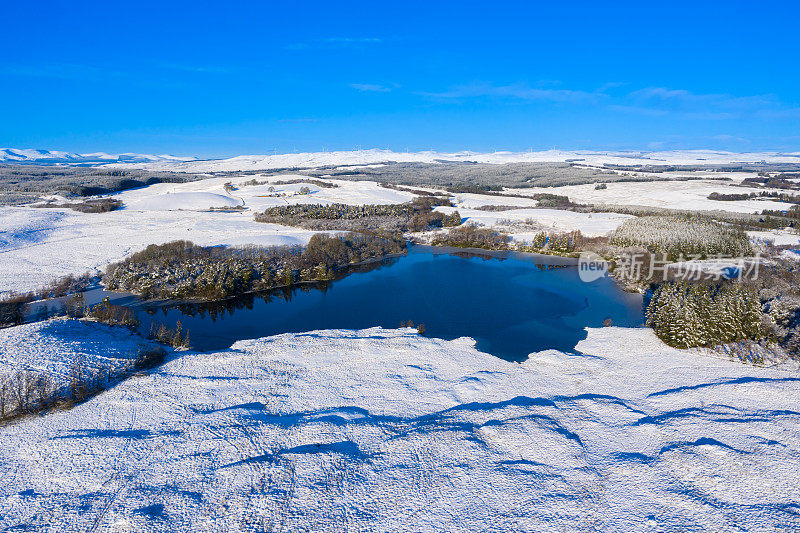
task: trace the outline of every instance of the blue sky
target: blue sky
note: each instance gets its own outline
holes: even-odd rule
[[[0,146],[88,151],[167,153],[213,157],[239,154],[365,148],[461,150],[622,149],[709,148],[735,150],[800,150],[800,43],[795,32],[800,10],[796,2],[428,2],[68,2],[8,3],[2,7],[0,41]]]

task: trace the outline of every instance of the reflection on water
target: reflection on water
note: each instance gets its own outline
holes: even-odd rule
[[[522,361],[532,352],[547,349],[571,351],[585,335],[585,326],[598,327],[609,318],[614,325],[639,326],[642,322],[642,296],[622,292],[608,278],[589,283],[580,282],[575,268],[542,263],[507,255],[500,260],[467,252],[435,253],[424,247],[413,247],[408,256],[358,267],[359,272],[331,282],[248,295],[226,301],[200,304],[178,303],[140,303],[136,306],[142,332],[149,332],[153,324],[173,327],[178,320],[190,334],[192,347],[202,350],[226,348],[237,340],[319,329],[360,329],[374,326],[395,327],[408,320],[426,325],[426,335],[448,339],[468,336],[476,339],[478,348],[508,360]]]

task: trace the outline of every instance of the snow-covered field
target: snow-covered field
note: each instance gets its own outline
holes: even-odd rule
[[[114,195],[134,210],[202,210],[211,207],[233,207],[239,205],[253,211],[259,211],[269,207],[291,203],[344,203],[353,205],[362,204],[389,204],[406,202],[414,198],[414,194],[382,187],[375,182],[335,180],[324,180],[339,186],[332,188],[325,188],[309,183],[297,183],[273,185],[274,181],[292,181],[310,178],[297,174],[284,174],[276,176],[264,177],[256,174],[235,178],[212,178],[185,183],[163,183]],[[224,189],[224,185],[229,182],[238,189],[229,192]],[[265,184],[253,185],[242,185],[254,179]],[[304,186],[311,192],[306,195],[299,194]]]
[[[72,363],[78,363],[89,373],[101,369],[109,370],[112,376],[137,357],[140,348],[154,345],[141,337],[131,335],[127,329],[119,327],[113,327],[91,322],[63,319],[53,319],[0,330],[0,374],[10,374],[18,370],[29,370],[49,375],[57,385],[65,385],[68,380]]]
[[[253,177],[232,180],[216,178],[181,184],[158,184],[115,195],[126,204],[123,209],[106,213],[86,214],[64,209],[45,209],[25,207],[0,207],[0,292],[33,290],[60,276],[102,270],[110,263],[118,261],[150,244],[159,244],[179,239],[189,240],[202,245],[248,245],[305,244],[314,232],[253,221],[253,213],[269,206],[291,203],[401,203],[414,198],[413,194],[383,188],[372,182],[340,182],[339,188],[322,188],[312,185],[305,185],[312,191],[307,195],[298,194],[303,184],[276,185],[273,192],[268,191],[270,185],[245,186],[228,194],[223,188],[224,182],[231,181],[236,185]],[[247,209],[241,212],[215,212],[207,210],[212,207],[224,208],[242,206]],[[295,175],[273,176],[272,181],[300,178]],[[287,196],[269,197],[270,193]]]
[[[738,186],[724,181],[698,180],[684,181],[622,182],[608,183],[606,189],[595,190],[595,184],[540,188],[511,189],[514,194],[529,195],[544,193],[563,195],[577,203],[600,205],[630,205],[676,209],[704,211],[712,211],[717,210],[742,213],[759,213],[763,210],[788,210],[793,204],[768,200],[755,199],[735,201],[710,200],[706,197],[713,192],[725,194],[746,194],[766,191],[788,193],[775,189],[758,189]]]
[[[568,232],[578,230],[590,237],[608,234],[632,216],[610,213],[582,213],[552,209],[518,209],[494,212],[458,207],[446,207],[442,206],[435,209],[449,215],[456,209],[465,221],[485,226],[497,226],[502,222],[508,221],[512,223],[529,221],[547,231]],[[531,238],[528,233],[518,231],[513,236],[518,239]],[[514,231],[513,227],[504,229]]]
[[[800,391],[800,374],[789,368],[760,368],[665,347],[648,329],[592,329],[576,355],[544,351],[517,365],[474,350],[471,340],[442,341],[418,336],[411,330],[375,330],[319,331],[240,342],[222,353],[183,354],[148,375],[134,377],[72,410],[29,418],[0,430],[0,527],[49,531],[407,530],[662,531],[797,530],[800,526]],[[70,337],[48,341],[48,350],[70,350]]]
[[[25,207],[0,207],[0,292],[32,290],[59,276],[102,270],[105,266],[149,245],[183,238],[204,245],[240,245],[305,244],[313,232],[253,221],[253,214],[268,207],[293,203],[331,203],[366,204],[407,202],[415,196],[411,193],[385,188],[374,182],[337,180],[327,180],[340,186],[328,189],[309,183],[271,185],[276,181],[304,179],[299,173],[268,177],[256,175],[207,179],[179,184],[165,183],[115,194],[126,205],[122,210],[99,214],[85,214],[65,209],[41,209]],[[751,200],[736,202],[706,200],[710,192],[751,192],[747,189],[711,181],[685,181],[679,182],[610,183],[607,190],[595,190],[593,185],[530,189],[514,189],[515,194],[545,193],[566,195],[575,202],[638,205],[687,209],[752,212],[767,208],[787,209],[788,204]],[[473,194],[456,194],[456,207],[464,219],[484,225],[495,226],[501,221],[524,222],[530,218],[540,230],[579,231],[591,236],[607,234],[629,217],[625,215],[602,213],[579,213],[550,209],[531,209],[538,204],[534,199]],[[496,212],[482,211],[473,208],[489,204],[519,206],[518,210]],[[531,237],[531,229],[504,227],[517,241]],[[779,243],[799,242],[796,235],[775,235]],[[243,185],[253,179],[267,183],[256,185]],[[224,185],[229,181],[237,190],[225,190]],[[302,187],[307,187],[310,194],[301,194]],[[449,208],[437,208],[445,213]]]
[[[752,231],[748,233],[752,239],[763,242],[769,241],[778,246],[787,245],[795,245],[800,247],[800,234],[790,232],[785,230],[779,231]]]

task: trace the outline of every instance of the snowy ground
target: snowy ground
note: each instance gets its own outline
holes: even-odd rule
[[[748,233],[752,239],[763,242],[769,241],[778,246],[787,245],[796,245],[800,248],[800,234],[783,230],[781,231],[752,231]]]
[[[68,381],[71,365],[76,362],[89,373],[101,369],[106,369],[115,374],[137,356],[141,347],[154,345],[141,337],[132,335],[125,328],[108,326],[96,323],[64,319],[53,319],[0,330],[0,374],[10,374],[17,370],[31,370],[51,376],[57,385],[65,385]]]
[[[372,182],[342,182],[339,188],[323,188],[308,184],[311,194],[301,196],[298,191],[304,184],[277,185],[274,192],[267,191],[270,185],[246,186],[229,194],[223,188],[224,182],[231,181],[235,184],[254,178],[250,176],[236,180],[215,178],[183,184],[160,184],[115,195],[126,204],[121,210],[97,214],[86,214],[64,209],[44,209],[24,207],[0,207],[0,292],[33,290],[60,276],[102,270],[106,266],[148,246],[183,238],[202,245],[246,245],[305,244],[314,232],[254,221],[253,213],[269,206],[291,203],[401,203],[414,198],[413,194],[383,188]],[[210,207],[232,207],[241,205],[247,209],[240,212],[211,212]],[[272,181],[299,178],[295,175],[275,176]],[[269,193],[286,196],[268,197]]]
[[[466,222],[470,222],[485,226],[498,226],[502,222],[510,221],[512,223],[529,221],[546,231],[568,232],[578,230],[590,237],[608,234],[632,216],[609,213],[581,213],[552,209],[518,209],[496,212],[462,208],[458,207],[437,207],[436,210],[449,214],[456,209]],[[521,231],[507,225],[502,228],[513,233],[514,237],[519,240],[530,239],[535,231]]]
[[[593,329],[572,355],[552,351],[536,354],[520,365],[475,351],[470,340],[443,341],[419,337],[411,330],[375,330],[321,331],[240,342],[222,353],[182,354],[149,375],[134,377],[72,410],[31,418],[0,430],[0,527],[9,529],[118,531],[231,530],[584,530],[617,531],[650,530],[795,530],[800,528],[800,391],[800,374],[790,368],[761,368],[667,348],[649,330]],[[54,351],[62,348],[58,341],[48,341]]]
[[[72,410],[31,417],[0,431],[0,529],[101,531],[184,530],[600,530],[800,530],[800,373],[794,365],[759,368],[698,353],[669,349],[647,329],[593,329],[573,354],[545,351],[518,365],[475,350],[472,340],[443,341],[421,337],[411,330],[376,330],[320,331],[239,342],[229,350],[213,353],[181,353],[148,375],[135,376]],[[126,208],[105,214],[83,214],[64,209],[0,208],[0,291],[33,289],[57,276],[101,268],[149,245],[183,238],[203,245],[304,244],[313,232],[254,222],[253,213],[269,206],[303,202],[400,203],[414,196],[369,182],[336,181],[338,189],[305,184],[243,186],[255,175],[151,186],[118,194]],[[72,321],[52,320],[0,330],[0,369],[47,369],[62,378],[75,358],[90,367],[124,365],[143,341],[123,329]],[[743,211],[775,208],[768,202],[716,202],[705,199],[709,192],[748,192],[720,181],[612,184],[597,192],[593,185],[524,191],[568,195],[573,201]],[[501,220],[532,221],[537,228],[602,235],[618,227],[628,216],[538,209],[534,199],[458,194],[457,209],[467,220],[497,227]],[[538,152],[530,154],[448,154],[452,160],[489,162],[585,160],[586,164],[697,164],[702,161],[800,161],[800,154]],[[175,162],[147,158],[145,166],[189,170],[240,170],[324,164],[378,164],[386,160],[434,161],[443,155],[368,151]],[[758,232],[752,236],[787,244],[799,242],[797,234]],[[514,205],[520,209],[492,213],[474,208],[489,204]],[[532,230],[519,226],[514,238],[523,240]],[[269,182],[300,178],[287,175],[269,178]]]
[[[208,179],[180,184],[163,183],[114,195],[126,204],[122,210],[99,214],[85,214],[65,209],[41,209],[21,207],[0,207],[0,292],[33,290],[59,276],[102,270],[105,266],[149,245],[183,238],[204,245],[240,245],[305,244],[314,232],[253,221],[253,214],[268,207],[293,203],[331,203],[366,204],[407,202],[415,196],[411,193],[384,188],[376,183],[363,181],[327,180],[340,186],[326,189],[309,183],[273,185],[274,181],[303,179],[299,173],[268,177],[257,175]],[[786,209],[788,204],[761,201],[723,202],[705,199],[710,192],[748,192],[752,190],[714,181],[685,181],[678,182],[610,183],[607,190],[595,190],[593,185],[535,189],[514,189],[515,194],[549,193],[566,195],[575,202],[641,205],[687,209],[719,209],[751,213],[766,208]],[[497,226],[499,221],[525,222],[532,219],[537,229],[502,226],[501,230],[511,232],[516,240],[527,240],[538,230],[579,231],[591,236],[607,234],[629,217],[623,215],[600,213],[577,213],[552,209],[533,209],[538,203],[534,199],[473,194],[456,194],[454,198],[461,217],[483,225]],[[521,209],[498,212],[475,210],[482,205],[511,205]],[[783,232],[774,236],[777,244],[798,242],[798,236]],[[252,179],[269,183],[245,186]],[[223,187],[229,181],[237,190],[228,191]],[[759,234],[758,238],[772,238],[770,233]],[[309,188],[309,194],[300,194],[302,187]],[[448,213],[449,208],[437,208]]]
[[[297,174],[289,174],[267,177],[256,174],[235,178],[212,178],[185,183],[163,183],[114,195],[134,210],[203,210],[212,206],[223,207],[242,206],[252,211],[261,211],[268,207],[290,203],[345,203],[353,205],[362,204],[389,204],[406,202],[414,198],[415,194],[384,188],[374,182],[361,181],[323,180],[339,186],[334,188],[323,188],[310,183],[300,183],[273,185],[274,181],[290,181],[310,178]],[[229,182],[238,189],[229,192],[224,189],[224,185]],[[254,179],[265,184],[255,185],[242,185]],[[307,195],[299,194],[302,187],[307,187],[311,192]]]
[[[607,183],[607,189],[595,190],[595,184],[540,188],[508,189],[515,194],[530,195],[541,193],[547,193],[567,196],[572,202],[599,205],[630,205],[676,209],[704,211],[718,210],[743,213],[761,213],[763,209],[776,210],[787,210],[793,205],[788,203],[756,199],[736,201],[727,201],[709,200],[707,196],[713,192],[725,194],[746,194],[766,191],[793,194],[791,191],[772,189],[760,189],[738,186],[730,182],[705,180],[682,181],[626,182]]]

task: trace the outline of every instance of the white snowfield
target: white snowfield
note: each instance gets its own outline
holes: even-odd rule
[[[309,179],[298,173],[266,177],[257,174],[238,177],[211,178],[180,184],[162,183],[113,195],[124,202],[124,209],[107,213],[85,214],[65,209],[18,207],[0,207],[0,292],[33,290],[57,277],[99,270],[149,245],[184,239],[203,245],[250,245],[305,244],[314,231],[254,222],[253,214],[272,206],[300,203],[389,204],[406,202],[414,198],[415,194],[382,187],[374,182],[324,179],[339,186],[327,189],[311,183],[274,184],[274,182]],[[617,204],[650,205],[688,209],[721,209],[739,211],[754,211],[770,207],[785,208],[789,205],[751,200],[740,202],[717,202],[704,199],[711,192],[750,192],[723,182],[688,181],[681,182],[610,183],[607,190],[594,191],[594,185],[540,189],[514,189],[514,194],[542,192],[567,195],[572,201]],[[469,221],[488,226],[497,226],[500,221],[533,222],[537,229],[502,226],[517,240],[530,239],[536,231],[579,231],[590,236],[604,235],[615,229],[630,216],[607,213],[580,213],[551,209],[533,209],[538,203],[535,199],[474,194],[456,194],[454,200],[461,216]],[[800,242],[796,234],[763,232],[753,236],[783,244]],[[488,204],[518,206],[515,210],[493,212],[474,209]],[[264,184],[243,185],[253,179]],[[224,189],[229,181],[237,190]],[[451,209],[440,207],[441,211],[450,213]],[[308,188],[308,194],[300,194],[303,188]]]
[[[302,203],[344,203],[353,205],[366,204],[390,204],[407,202],[417,196],[411,193],[385,188],[372,181],[322,180],[339,186],[332,188],[325,188],[309,183],[273,184],[278,181],[308,180],[312,178],[298,174],[284,174],[267,177],[256,174],[235,178],[211,178],[185,183],[163,183],[119,193],[114,196],[124,202],[130,209],[143,211],[156,210],[205,210],[211,207],[228,207],[243,206],[252,212],[261,211],[272,206]],[[227,182],[237,188],[228,192],[223,188]],[[265,183],[257,185],[243,185],[252,180]],[[302,188],[307,188],[310,194],[301,194]]]
[[[178,210],[204,210],[214,208],[229,208],[241,206],[242,202],[223,194],[208,192],[176,192],[171,194],[167,194],[153,195],[145,199],[135,200],[131,201],[128,205],[129,209],[141,211]]]
[[[301,229],[255,222],[253,214],[270,206],[292,203],[402,203],[414,198],[413,194],[383,188],[373,182],[357,182],[341,181],[339,188],[322,188],[309,184],[276,185],[270,193],[269,184],[243,187],[228,194],[222,186],[229,180],[235,185],[254,178],[249,176],[236,180],[214,178],[182,184],[159,184],[114,195],[125,203],[124,209],[106,213],[86,214],[67,209],[18,207],[0,207],[0,292],[33,290],[60,276],[103,270],[106,266],[148,246],[183,239],[202,245],[305,245],[315,232]],[[241,212],[209,211],[213,207],[225,209],[238,206],[246,208]],[[296,175],[284,175],[268,178],[273,181],[303,178]],[[303,195],[298,192],[305,185],[311,194]]]
[[[784,230],[779,231],[752,231],[748,233],[751,238],[757,242],[771,242],[776,245],[795,245],[800,247],[800,234]]]
[[[437,206],[436,210],[448,214],[457,210],[464,221],[468,223],[473,223],[483,226],[497,226],[507,222],[515,223],[527,221],[539,226],[541,230],[563,232],[580,231],[585,235],[591,237],[606,235],[632,216],[612,213],[583,213],[552,209],[516,209],[504,211],[487,211],[465,208],[461,208],[460,204],[455,207]],[[513,232],[512,236],[518,240],[531,239],[534,233],[516,230],[510,226],[506,230]]]
[[[595,184],[540,188],[508,189],[515,194],[528,195],[547,193],[567,196],[572,201],[577,203],[599,205],[629,205],[701,211],[723,211],[743,213],[761,213],[764,209],[785,211],[792,207],[791,203],[757,199],[730,201],[711,200],[707,197],[714,192],[724,194],[744,194],[764,192],[774,192],[793,195],[791,191],[773,189],[759,189],[739,186],[732,182],[709,180],[691,180],[685,181],[615,182],[606,183],[607,189],[595,190]]]
[[[427,163],[450,162],[471,162],[495,164],[527,162],[571,162],[600,167],[605,164],[624,165],[700,165],[742,163],[800,163],[800,152],[768,152],[740,153],[706,150],[662,151],[619,151],[615,152],[551,150],[522,152],[503,151],[487,153],[465,151],[452,153],[430,151],[414,152],[398,152],[380,149],[320,152],[270,155],[243,155],[226,159],[219,159],[184,161],[163,161],[111,164],[132,168],[192,172],[250,171],[274,169],[303,168],[349,165],[372,165],[393,162],[414,162]]]
[[[593,328],[574,354],[542,351],[519,365],[476,351],[470,338],[447,341],[419,337],[412,329],[386,330],[375,328],[361,331],[318,331],[237,342],[231,349],[214,353],[184,353],[148,375],[133,377],[72,410],[31,417],[0,430],[0,528],[49,531],[486,531],[784,531],[800,529],[800,373],[788,367],[762,368],[665,347],[648,329]]]
[[[65,319],[53,319],[9,328],[0,329],[0,373],[8,375],[18,370],[27,370],[46,374],[52,377],[55,385],[63,386],[68,383],[71,366],[76,362],[88,373],[105,368],[114,374],[137,357],[140,348],[157,345],[138,336],[131,335],[126,328],[108,326],[96,323]]]

